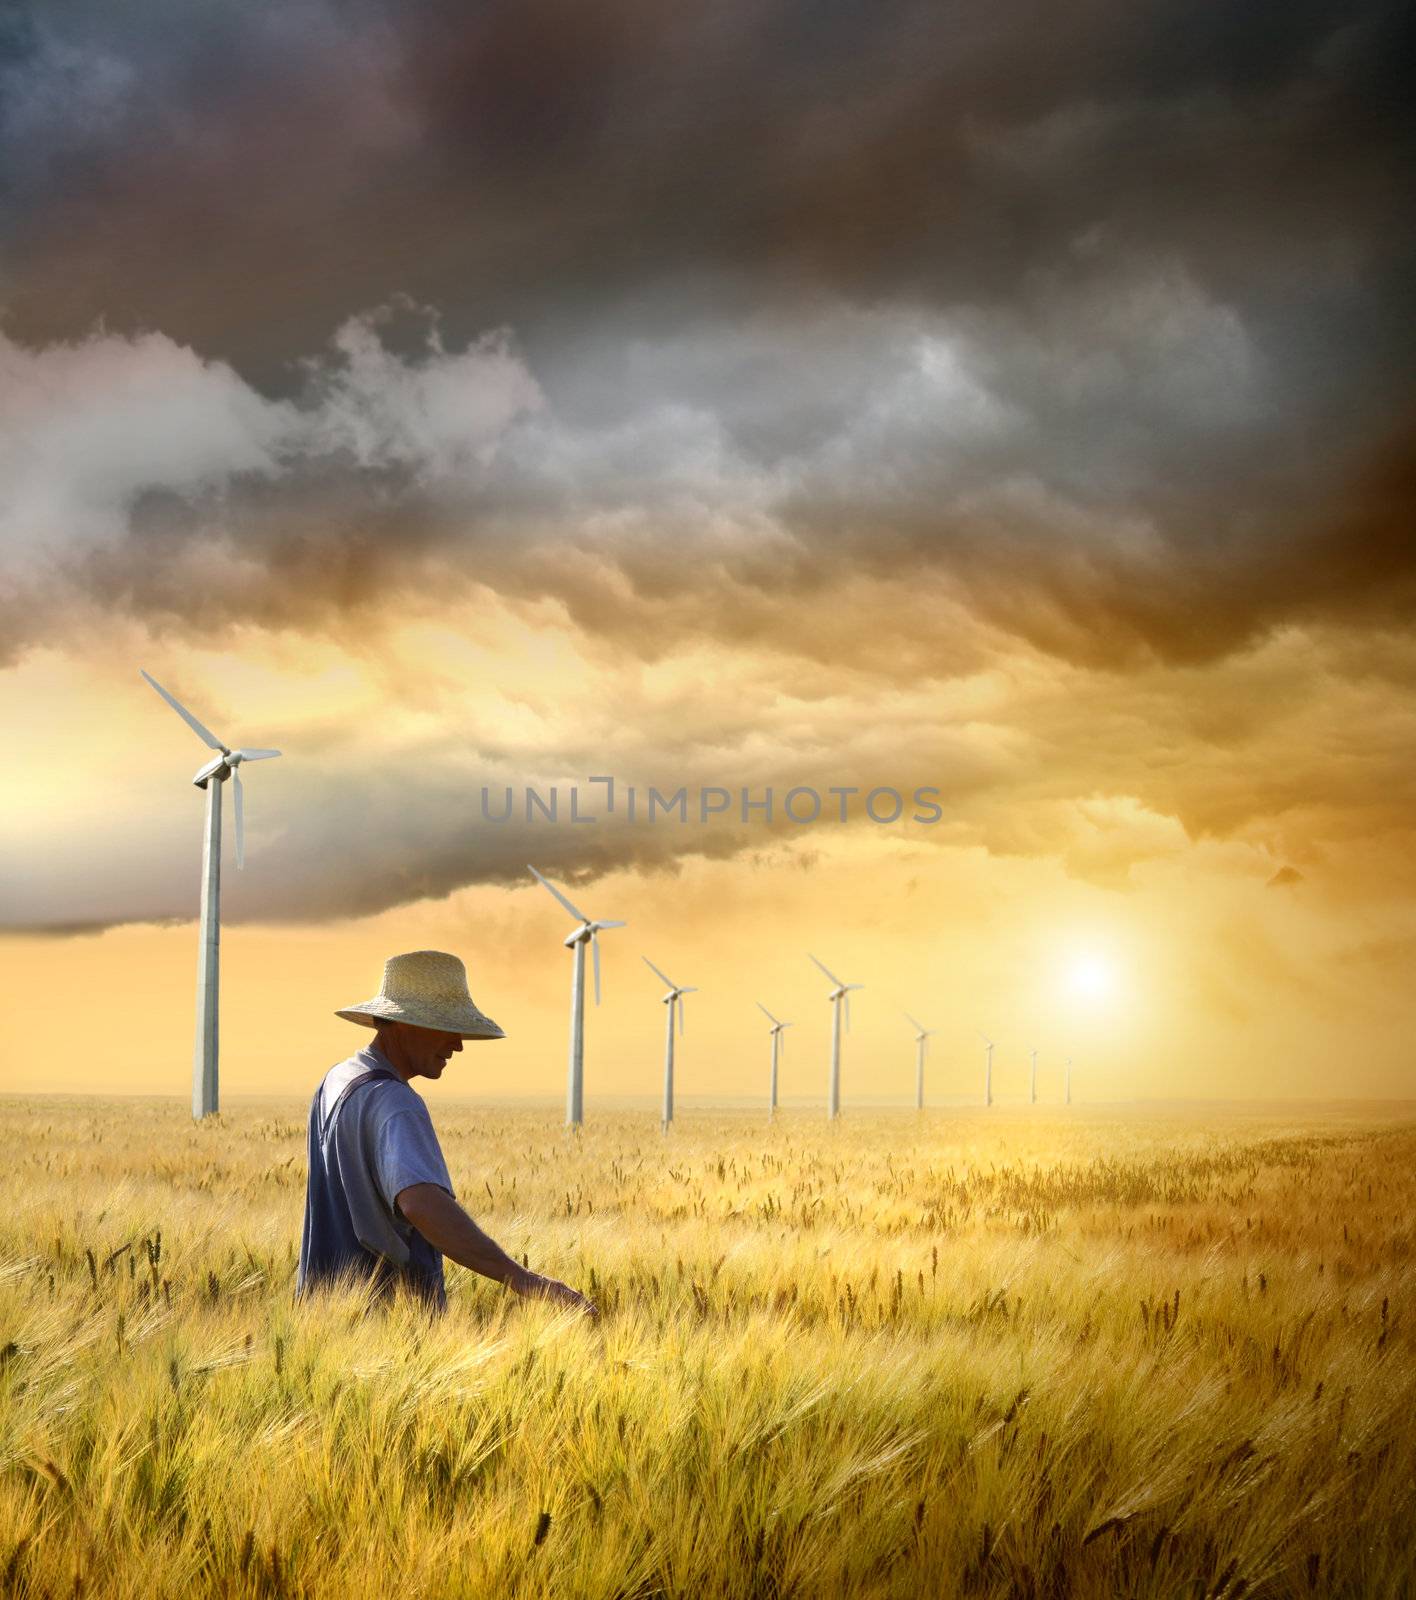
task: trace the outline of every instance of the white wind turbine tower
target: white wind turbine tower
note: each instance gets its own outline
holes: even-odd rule
[[[683,997],[686,993],[697,992],[696,986],[678,986],[645,957],[641,957],[656,976],[667,985],[668,991],[662,998],[666,1008],[666,1049],[662,1127],[666,1134],[673,1118],[674,1026],[675,1007],[678,1012],[678,1031],[681,1036],[684,1030],[685,1011]]]
[[[917,1084],[916,1103],[917,1109],[924,1109],[924,1067],[927,1039],[935,1034],[938,1030],[928,1030],[908,1013],[902,1013],[916,1031],[915,1036],[917,1048]]]
[[[840,980],[816,958],[808,952],[810,958],[835,986],[829,997],[833,1004],[833,1021],[830,1083],[829,1088],[828,1117],[833,1120],[839,1115],[840,1095],[840,1062],[842,1009],[844,1004],[846,1026],[849,1030],[849,992],[863,988],[862,984],[846,984]]]
[[[218,1044],[221,838],[222,832],[222,783],[231,778],[234,798],[236,865],[244,867],[243,786],[237,769],[244,762],[278,757],[282,752],[269,749],[229,749],[143,669],[140,674],[217,755],[200,768],[191,782],[207,792],[206,819],[200,913],[196,1032],[193,1069],[193,1116],[196,1121],[218,1111]]]
[[[769,1107],[769,1118],[774,1116],[778,1101],[778,1071],[779,1055],[784,1046],[784,1042],[781,1038],[782,1031],[793,1024],[789,1022],[780,1021],[758,1001],[758,1009],[762,1011],[772,1025],[770,1030],[771,1040],[771,1069]]]
[[[1031,1065],[1030,1088],[1030,1103],[1036,1104],[1037,1096],[1037,1051],[1034,1047],[1030,1053]]]
[[[985,1106],[992,1106],[992,1067],[994,1043],[988,1036],[980,1033],[987,1047],[986,1056],[985,1097]]]
[[[561,905],[577,919],[579,925],[563,942],[573,950],[573,958],[566,1126],[579,1127],[583,1120],[583,1051],[585,947],[588,942],[592,948],[595,1001],[600,1004],[600,959],[598,941],[598,931],[627,925],[624,921],[590,919],[570,902],[567,897],[533,867],[528,866],[533,875]]]

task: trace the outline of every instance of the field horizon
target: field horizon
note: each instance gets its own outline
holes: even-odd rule
[[[1316,1114],[1349,1112],[1361,1118],[1409,1116],[1416,1123],[1416,1097],[1366,1096],[1332,1097],[1263,1097],[1141,1096],[1125,1099],[1075,1099],[1069,1108],[1058,1101],[996,1094],[991,1108],[972,1096],[935,1096],[919,1109],[908,1094],[892,1098],[843,1100],[842,1118],[855,1111],[960,1112],[975,1110],[981,1115],[1006,1110],[1064,1115],[1113,1111],[1202,1112],[1215,1109],[1240,1113],[1247,1111],[1280,1113],[1290,1109]],[[439,1105],[538,1110],[564,1106],[564,1092],[520,1096],[457,1094],[415,1080],[414,1087],[435,1111]],[[144,1100],[190,1106],[190,1092],[112,1091],[100,1095],[89,1090],[0,1090],[0,1102],[63,1099],[94,1102]],[[686,1110],[760,1112],[765,1123],[768,1114],[765,1098],[687,1093],[674,1089],[676,1119]],[[244,1107],[302,1102],[307,1107],[324,1071],[312,1077],[308,1092],[221,1092],[222,1106],[236,1102]],[[663,1095],[647,1093],[587,1097],[587,1119],[597,1110],[653,1110],[657,1114]],[[779,1095],[779,1109],[802,1113],[817,1109],[825,1121],[825,1101],[818,1096]]]

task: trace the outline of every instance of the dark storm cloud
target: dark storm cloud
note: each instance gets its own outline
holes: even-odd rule
[[[0,57],[0,196],[4,196],[5,327],[27,344],[83,335],[101,318],[113,330],[154,329],[234,365],[266,390],[295,386],[294,357],[319,348],[338,323],[400,291],[441,308],[455,341],[507,322],[549,383],[566,341],[595,324],[631,321],[639,338],[672,337],[685,321],[798,304],[803,294],[932,308],[1012,304],[1078,250],[1170,257],[1286,354],[1308,414],[1331,420],[1391,403],[1409,323],[1397,289],[1411,263],[1412,112],[1399,73],[1416,40],[1409,8],[1389,5],[1082,3],[1060,20],[1047,6],[982,8],[919,3],[722,5],[688,11],[629,0],[403,7],[297,0],[277,8],[152,4],[137,11],[69,1],[13,10]]]
[[[959,638],[951,608],[1066,660],[1116,668],[1145,659],[1213,661],[1287,620],[1398,624],[1411,614],[1416,562],[1407,532],[1414,487],[1411,429],[1297,454],[1285,407],[1270,398],[1278,367],[1230,308],[1206,299],[1187,278],[1140,263],[1124,277],[987,316],[846,308],[723,327],[695,323],[656,345],[615,340],[578,352],[558,408],[512,348],[497,340],[448,349],[424,323],[425,349],[401,358],[383,344],[387,318],[346,323],[330,356],[303,363],[304,386],[291,401],[267,400],[226,369],[160,339],[104,338],[38,353],[0,343],[0,371],[13,374],[0,459],[11,492],[0,519],[11,553],[2,647],[11,660],[31,644],[61,639],[78,603],[208,641],[245,624],[352,633],[492,587],[509,600],[559,602],[576,628],[615,647],[652,658],[699,639],[755,644],[904,681],[966,669],[979,637]]]
[[[840,302],[720,328],[686,325],[671,339],[595,343],[578,355],[572,380],[549,374],[545,386],[561,416],[597,419],[584,433],[582,490],[597,507],[652,503],[676,454],[695,456],[686,423],[698,422],[698,458],[710,452],[723,474],[712,499],[742,530],[739,542],[711,541],[691,565],[673,537],[610,550],[639,603],[624,631],[653,640],[657,613],[672,629],[750,629],[759,612],[747,597],[754,588],[770,590],[779,639],[808,638],[823,609],[865,578],[954,594],[997,628],[1068,659],[1116,666],[1148,655],[1202,662],[1244,646],[1284,619],[1401,623],[1413,612],[1413,419],[1378,409],[1339,429],[1321,414],[1300,352],[1266,342],[1241,309],[1208,295],[1188,270],[1145,252],[1097,261],[1086,251],[1003,306],[930,312],[908,304],[859,312]],[[629,433],[636,470],[617,480],[600,445],[616,421]],[[902,677],[922,670],[910,641],[927,638],[906,614],[893,629]],[[634,422],[672,405],[686,437],[638,436]]]
[[[10,328],[30,340],[74,335],[102,316],[114,327],[151,327],[268,374],[296,350],[315,348],[340,319],[399,290],[448,309],[454,334],[509,320],[531,338],[668,280],[744,279],[750,296],[795,296],[803,287],[936,304],[1005,298],[1088,229],[1110,228],[1122,244],[1175,252],[1229,298],[1260,292],[1275,265],[1348,243],[1367,256],[1364,273],[1391,271],[1402,251],[1392,235],[1409,195],[1412,114],[1398,74],[1415,41],[1409,8],[1385,5],[1100,3],[992,8],[913,3],[724,5],[685,11],[626,0],[589,7],[562,0],[476,7],[297,3],[274,8],[147,6],[139,12],[72,3],[23,9],[9,26],[5,95]]]
[[[219,648],[249,624],[376,645],[380,623],[462,606],[482,588],[543,621],[549,605],[607,672],[709,644],[755,651],[786,696],[881,695],[987,668],[1021,646],[1119,679],[1219,662],[1295,622],[1326,633],[1336,677],[1411,674],[1409,654],[1381,643],[1408,629],[1416,597],[1412,110],[1400,73],[1416,39],[1411,7],[1259,3],[967,7],[927,3],[652,5],[643,0],[404,6],[295,0],[277,7],[49,3],[10,9],[0,36],[0,666],[113,619]],[[373,777],[309,787],[298,810],[329,825],[320,839],[276,843],[259,915],[340,915],[454,887],[473,871],[454,779],[433,768],[417,779],[415,840]],[[1293,794],[1140,787],[1140,800],[1200,831],[1238,829]],[[1061,794],[1037,795],[1038,815],[960,823],[998,848],[1028,852],[1068,835]],[[191,886],[115,887],[101,917],[170,916]],[[371,816],[389,843],[355,884],[329,870]],[[651,847],[606,835],[594,866],[670,863],[680,842]],[[809,775],[834,726],[786,744],[783,769]],[[84,919],[94,897],[54,898],[33,884],[34,917]],[[525,842],[507,834],[506,857],[476,852],[477,873],[518,872]],[[1243,722],[1243,707],[1219,691],[1204,709],[1215,729]],[[1126,730],[1112,793],[1160,711]],[[1110,852],[1076,847],[1124,875],[1130,844]],[[953,798],[962,808],[978,775],[965,765]]]

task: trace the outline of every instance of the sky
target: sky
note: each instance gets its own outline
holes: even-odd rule
[[[0,19],[0,946],[9,997],[0,1088],[189,1095],[204,794],[190,784],[205,748],[138,676],[143,667],[229,743],[280,748],[282,759],[247,768],[247,865],[223,877],[222,1094],[308,1093],[363,1037],[331,1013],[376,993],[388,954],[449,948],[507,1039],[468,1050],[429,1095],[563,1096],[570,923],[526,870],[531,862],[603,918],[604,1002],[587,1020],[586,1098],[659,1092],[662,992],[640,957],[694,986],[676,1082],[684,1096],[765,1094],[768,1008],[791,1021],[782,1093],[804,1104],[825,1099],[830,1003],[807,950],[859,983],[842,1078],[844,1104],[913,1097],[913,1015],[931,1029],[928,1093],[937,1104],[980,1095],[987,1033],[999,1098],[1057,1097],[1068,1056],[1077,1099],[1409,1097],[1416,923],[1416,353],[1411,8],[1389,3],[1134,4],[726,3],[695,11],[623,0],[431,5],[21,2]],[[686,813],[626,814],[653,787]],[[525,799],[558,791],[554,823]]]

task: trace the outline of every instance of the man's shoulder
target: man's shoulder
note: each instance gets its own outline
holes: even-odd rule
[[[359,1108],[358,1114],[382,1118],[401,1110],[411,1110],[426,1117],[426,1105],[410,1086],[390,1070],[377,1054],[365,1048],[330,1068],[322,1081],[320,1092],[325,1117],[330,1115],[339,1096],[359,1078],[371,1072],[382,1073],[348,1102]]]
[[[400,1112],[411,1112],[422,1120],[430,1120],[425,1102],[407,1083],[396,1077],[378,1080],[364,1092],[365,1103],[370,1109],[371,1114],[386,1118]]]

